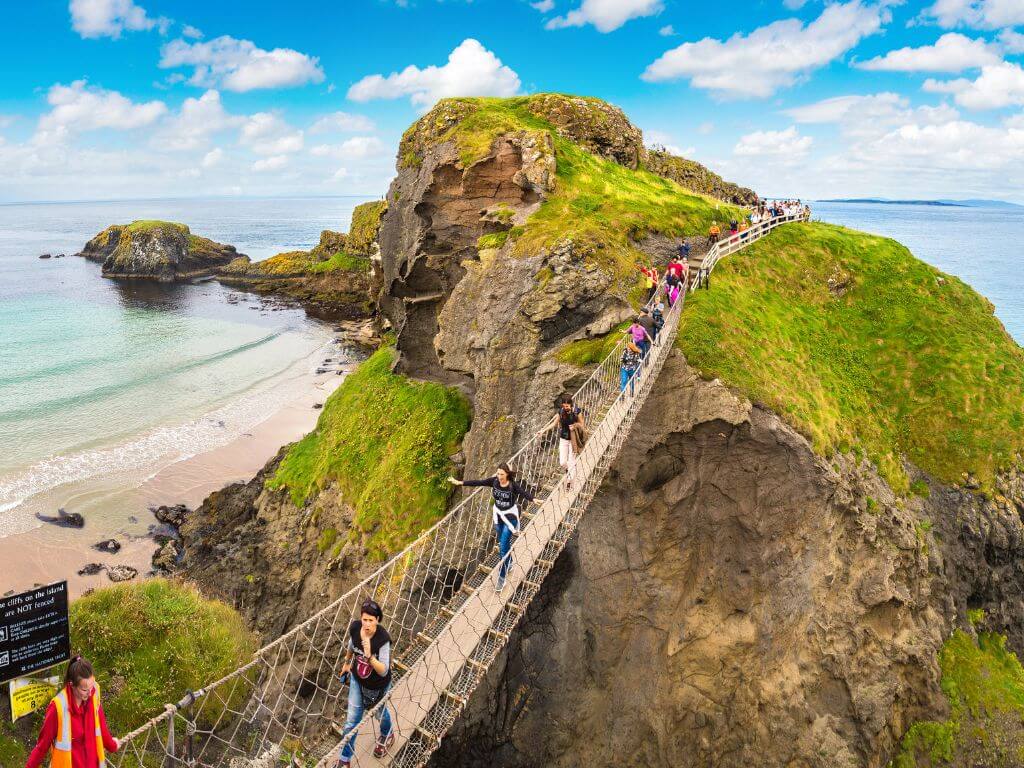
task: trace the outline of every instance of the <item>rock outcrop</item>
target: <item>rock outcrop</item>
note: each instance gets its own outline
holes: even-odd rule
[[[309,251],[296,251],[281,253],[260,262],[251,262],[246,258],[236,259],[217,272],[220,281],[257,293],[285,297],[301,304],[310,316],[333,321],[365,319],[374,315],[375,280],[373,269],[378,255],[376,240],[386,203],[379,201],[360,205],[354,210],[349,234],[326,230],[321,232],[319,243]]]
[[[814,454],[806,440],[776,416],[738,397],[720,383],[699,379],[678,352],[672,357],[580,529],[509,645],[508,655],[492,670],[457,732],[448,737],[434,765],[570,766],[606,763],[611,755],[627,754],[637,766],[883,766],[911,722],[943,715],[936,654],[967,608],[985,607],[995,625],[1013,629],[1012,641],[1024,642],[1024,627],[1018,617],[1024,595],[1024,530],[1018,515],[964,491],[937,487],[931,496],[910,501],[896,497],[870,466],[847,456],[828,463]],[[919,520],[943,521],[933,530],[922,529]],[[1024,508],[1018,488],[1011,504]]]
[[[221,244],[193,234],[185,224],[158,221],[137,221],[127,225],[112,225],[88,242],[78,255],[102,263],[102,274],[107,277],[130,278],[146,278],[169,282],[210,275],[234,260],[249,260],[244,254],[238,254],[234,246]]]
[[[646,150],[643,162],[644,167],[654,173],[674,181],[684,188],[738,205],[751,206],[757,203],[758,195],[752,190],[727,181],[704,166],[694,161],[674,155],[664,149],[657,148]]]

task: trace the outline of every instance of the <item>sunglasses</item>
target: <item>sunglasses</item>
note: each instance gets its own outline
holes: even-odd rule
[[[381,606],[375,601],[368,599],[361,604],[361,613],[372,615],[379,619],[383,614]]]

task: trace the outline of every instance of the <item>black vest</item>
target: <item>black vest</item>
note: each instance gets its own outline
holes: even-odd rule
[[[362,653],[361,622],[357,620],[351,623],[349,631],[351,642],[356,649],[352,667],[352,673],[361,686],[370,689],[380,689],[386,687],[391,681],[391,664],[389,659],[387,674],[383,677],[375,671],[369,661]],[[372,655],[379,657],[380,649],[391,642],[391,638],[386,630],[379,625],[370,641]]]

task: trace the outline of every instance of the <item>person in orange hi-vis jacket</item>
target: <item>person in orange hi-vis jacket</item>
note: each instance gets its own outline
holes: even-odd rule
[[[50,754],[50,768],[107,768],[106,752],[118,752],[120,744],[109,732],[101,702],[101,697],[91,664],[80,656],[72,656],[66,672],[64,687],[49,703],[38,741],[27,761],[26,768],[38,768]]]

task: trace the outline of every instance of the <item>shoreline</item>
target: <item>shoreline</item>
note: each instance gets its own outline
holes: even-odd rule
[[[72,600],[89,590],[113,584],[105,572],[82,576],[77,572],[89,563],[130,566],[139,572],[134,581],[146,578],[152,569],[151,559],[158,546],[150,531],[159,524],[149,507],[183,503],[193,510],[211,493],[232,483],[249,481],[282,447],[303,437],[314,428],[321,411],[312,406],[323,402],[346,379],[332,368],[329,373],[309,373],[296,395],[262,421],[229,442],[163,466],[150,476],[126,484],[124,477],[114,477],[97,482],[83,492],[72,488],[62,490],[64,504],[71,512],[84,498],[102,499],[103,507],[116,507],[116,514],[87,515],[84,529],[68,529],[45,523],[31,529],[0,538],[0,560],[4,565],[0,594],[27,590],[37,585],[67,579]],[[92,548],[95,543],[114,537],[123,546],[117,554],[108,554]],[[339,366],[348,373],[358,363],[357,359]]]

